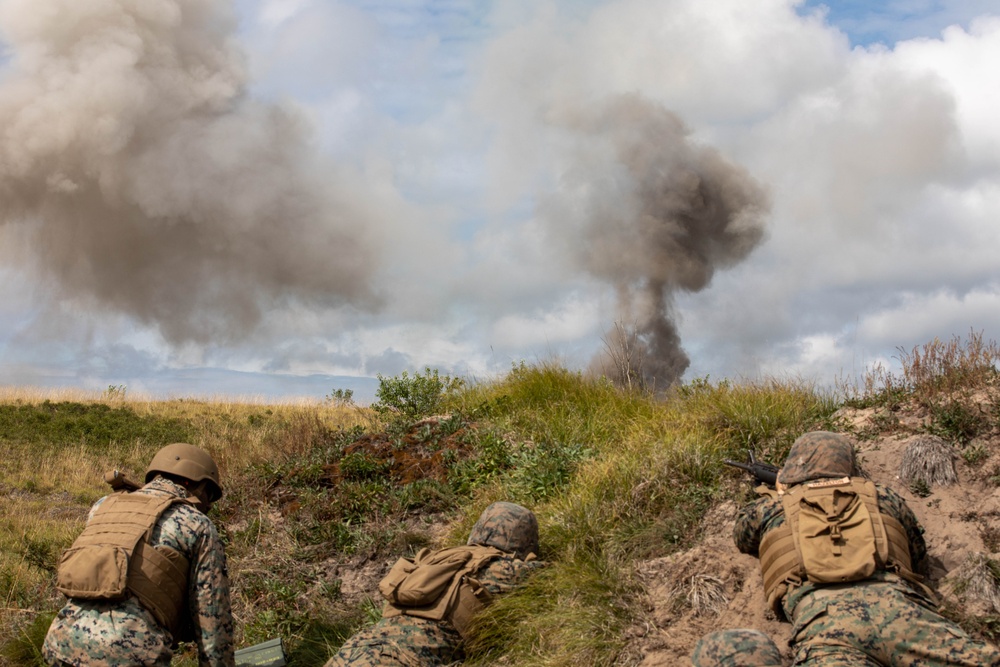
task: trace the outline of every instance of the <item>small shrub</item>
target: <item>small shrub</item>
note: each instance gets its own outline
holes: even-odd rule
[[[569,484],[572,474],[580,462],[593,456],[596,451],[581,444],[540,443],[532,447],[523,447],[515,457],[513,468],[509,474],[510,482],[508,487],[514,497],[522,498],[532,503],[538,503],[559,493]]]
[[[123,384],[119,385],[109,385],[103,394],[103,398],[110,401],[115,400],[124,400],[126,397],[127,389],[126,385]]]
[[[449,475],[450,485],[457,494],[468,495],[475,489],[488,485],[513,466],[514,459],[511,444],[491,431],[479,431],[473,443],[475,455],[455,464]]]
[[[391,466],[391,461],[383,461],[366,452],[360,451],[344,455],[340,461],[340,471],[345,479],[359,481],[374,479],[381,477],[387,474]]]
[[[929,430],[933,433],[960,443],[967,443],[979,434],[981,430],[989,426],[989,421],[987,416],[979,406],[958,400],[952,400],[939,404],[935,403],[930,405],[931,419]]]
[[[982,444],[966,446],[961,453],[963,460],[971,467],[976,467],[990,457],[990,451]]]
[[[354,393],[352,389],[344,389],[338,388],[333,390],[330,394],[325,397],[327,402],[338,407],[346,407],[355,405],[353,399]]]
[[[881,432],[891,432],[897,429],[900,423],[899,419],[895,412],[889,409],[882,409],[873,415],[871,421],[874,428]]]
[[[928,483],[923,478],[918,478],[909,483],[909,490],[917,496],[923,498],[931,495],[932,491]]]
[[[1000,612],[1000,563],[981,553],[970,553],[966,559],[949,577],[953,591],[959,596],[981,601],[989,604],[994,612]]]
[[[980,517],[979,524],[980,536],[983,541],[984,545],[990,553],[997,553],[1000,549],[1000,526],[995,525],[995,517],[992,517],[993,520],[984,517]]]
[[[416,421],[421,417],[433,414],[437,411],[445,396],[462,388],[465,384],[463,380],[446,375],[441,376],[438,371],[426,367],[424,373],[416,372],[411,376],[405,370],[397,377],[386,377],[378,374],[379,386],[376,391],[377,401],[370,406],[380,416],[394,422],[402,420]]]

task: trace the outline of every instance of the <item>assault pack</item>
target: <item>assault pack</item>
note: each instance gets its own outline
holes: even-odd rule
[[[782,494],[763,489],[761,493],[781,500],[786,522],[764,535],[759,549],[765,592],[770,605],[777,613],[789,586],[809,582],[820,584],[844,583],[863,580],[882,570],[892,571],[917,584],[920,579],[912,571],[908,540],[903,526],[893,517],[879,511],[875,483],[858,477],[832,478],[795,485]]]
[[[474,615],[492,601],[492,596],[472,574],[494,559],[510,555],[494,547],[475,545],[466,545],[435,551],[423,548],[412,558],[399,558],[380,583],[378,589],[387,602],[382,617],[405,615],[439,621],[447,620],[464,638]]]

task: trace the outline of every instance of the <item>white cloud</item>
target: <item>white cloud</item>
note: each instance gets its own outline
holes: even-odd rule
[[[552,309],[528,314],[513,314],[500,317],[493,325],[490,340],[506,349],[518,349],[539,350],[553,346],[559,347],[576,341],[595,332],[598,324],[595,318],[594,304],[572,298],[563,303],[556,304]]]

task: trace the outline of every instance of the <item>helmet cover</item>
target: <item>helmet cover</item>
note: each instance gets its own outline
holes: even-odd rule
[[[857,471],[853,444],[846,436],[828,431],[814,431],[802,435],[792,445],[784,466],[780,472],[777,481],[787,486],[798,484],[814,479],[827,478],[836,478],[856,475]]]
[[[508,502],[500,501],[492,504],[484,510],[470,533],[467,544],[474,545],[492,546],[506,552],[513,553],[520,559],[526,558],[529,553],[539,553],[539,535],[537,519],[532,511],[520,505]]]

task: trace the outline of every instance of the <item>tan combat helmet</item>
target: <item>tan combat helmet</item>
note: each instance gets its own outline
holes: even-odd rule
[[[185,478],[195,482],[206,480],[210,482],[211,502],[215,502],[222,497],[223,491],[217,465],[209,453],[199,447],[185,443],[174,443],[161,448],[152,459],[146,472],[145,483],[151,481],[157,473],[164,473]]]
[[[513,553],[520,559],[525,559],[529,553],[539,553],[539,534],[537,520],[533,512],[522,506],[513,503],[500,501],[492,504],[483,512],[471,531],[467,544],[474,545],[492,546],[506,552]]]

